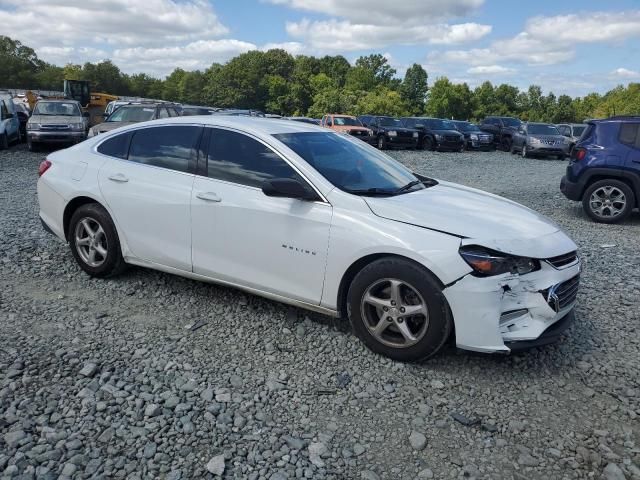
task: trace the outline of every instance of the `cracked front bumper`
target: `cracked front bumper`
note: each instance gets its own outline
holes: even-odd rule
[[[459,348],[475,351],[491,353],[496,352],[508,353],[512,350],[548,343],[559,337],[562,332],[552,335],[555,330],[554,324],[565,321],[571,315],[575,305],[580,269],[580,261],[558,270],[545,261],[541,261],[541,270],[524,275],[505,274],[493,277],[478,277],[467,275],[443,291],[451,309],[455,323],[456,343]],[[571,294],[561,302],[549,293],[562,292],[565,288]]]

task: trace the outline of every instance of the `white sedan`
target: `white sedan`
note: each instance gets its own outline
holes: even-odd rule
[[[80,267],[92,277],[113,276],[130,264],[235,287],[282,302],[350,320],[356,333],[370,349],[398,360],[413,361],[431,357],[452,337],[458,347],[474,351],[507,353],[514,349],[550,343],[572,322],[581,266],[574,243],[552,221],[514,202],[478,190],[417,175],[389,157],[357,139],[303,123],[243,117],[211,116],[163,119],[124,127],[52,154],[41,164],[38,191],[41,219],[45,227],[67,243]]]

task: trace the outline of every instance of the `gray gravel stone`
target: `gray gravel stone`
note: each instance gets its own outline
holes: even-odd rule
[[[412,431],[409,437],[409,442],[411,446],[414,450],[420,450],[424,449],[427,443],[426,436],[420,432]]]
[[[225,469],[225,459],[224,455],[218,455],[213,457],[212,457],[206,466],[207,471],[215,475],[219,475],[220,476],[224,473]]]

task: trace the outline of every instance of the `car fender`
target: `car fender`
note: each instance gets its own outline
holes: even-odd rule
[[[640,174],[630,169],[618,168],[586,168],[582,174],[582,178],[580,178],[581,189],[581,197],[590,184],[601,179],[609,178],[621,180],[629,184],[633,188],[636,198],[636,203],[640,202],[640,180]]]

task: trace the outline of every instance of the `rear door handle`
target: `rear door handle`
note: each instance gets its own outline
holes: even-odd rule
[[[196,194],[196,197],[202,200],[210,202],[221,202],[221,198],[215,193],[213,192],[200,192]]]
[[[125,183],[129,181],[129,180],[125,175],[121,173],[117,173],[108,177],[110,179],[109,180],[120,183]]]

